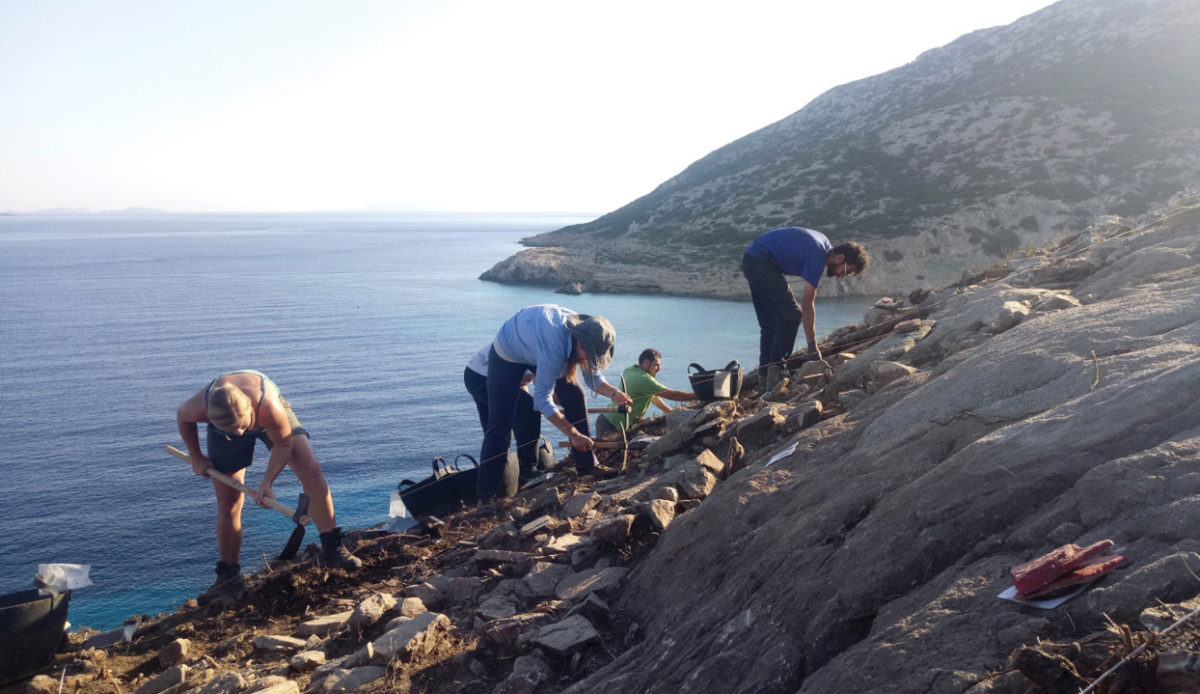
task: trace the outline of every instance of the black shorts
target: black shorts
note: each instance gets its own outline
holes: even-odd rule
[[[226,474],[233,474],[252,465],[255,441],[261,440],[269,451],[274,447],[264,429],[249,431],[240,436],[231,435],[209,423],[206,432],[207,454],[215,469]],[[293,436],[300,435],[311,438],[308,432],[301,426],[287,401],[282,399],[292,431]]]

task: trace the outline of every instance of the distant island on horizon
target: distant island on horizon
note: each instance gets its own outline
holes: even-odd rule
[[[28,211],[6,210],[0,211],[0,216],[140,215],[220,215],[243,214],[247,215],[290,214],[300,215],[309,214],[385,214],[408,215],[442,215],[507,216],[530,215],[546,217],[582,218],[595,219],[603,212],[547,211],[446,210],[408,210],[372,208],[337,210],[282,210],[260,211],[219,210],[197,211],[182,211],[136,206],[129,208],[94,210],[87,208],[65,207],[48,208]]]

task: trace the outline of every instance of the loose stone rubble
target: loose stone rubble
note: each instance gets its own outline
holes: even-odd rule
[[[777,544],[783,534],[753,535],[774,522],[818,548],[804,561],[837,561],[856,541],[878,551],[892,526],[869,518],[879,501],[866,493],[804,500],[812,509],[827,503],[830,513],[807,525],[786,522],[800,501],[765,506],[760,499],[779,490],[808,448],[837,440],[857,417],[881,419],[892,432],[913,425],[945,433],[958,420],[969,434],[1004,421],[1003,409],[978,416],[949,401],[930,404],[923,420],[886,422],[887,409],[990,343],[1049,320],[1063,320],[1116,289],[1090,278],[1109,267],[1098,259],[1087,274],[1076,268],[1068,245],[1055,263],[1024,263],[971,277],[954,286],[891,304],[865,323],[838,332],[821,362],[797,356],[772,390],[760,394],[755,374],[747,374],[741,399],[697,405],[640,422],[630,433],[631,446],[602,460],[609,473],[583,477],[568,469],[504,502],[494,517],[467,509],[404,533],[369,530],[347,533],[347,541],[365,565],[355,574],[316,567],[312,547],[294,562],[271,566],[249,577],[245,600],[200,606],[191,601],[175,614],[132,619],[129,629],[73,635],[51,670],[28,683],[27,692],[58,691],[58,673],[65,691],[149,694],[247,694],[251,692],[528,692],[645,691],[659,660],[687,650],[665,645],[662,628],[647,638],[647,622],[688,608],[638,609],[637,595],[690,552],[765,552],[718,541],[705,513],[719,508],[724,521],[744,525],[749,543]],[[1084,642],[1044,639],[1049,618],[1032,614],[1003,621],[987,638],[1016,648],[1006,666],[974,684],[973,694],[1020,691],[1033,683],[1048,691],[1073,691],[1135,638],[1120,629]],[[1130,579],[1091,591],[1087,606],[1154,630],[1188,609],[1193,594],[1200,555],[1183,546],[1172,553],[1128,569]],[[753,654],[762,668],[745,686],[770,691],[819,690],[863,669],[833,650],[810,656],[816,671],[807,673],[769,641]],[[791,606],[756,602],[762,584],[795,571],[796,562],[738,587],[742,594],[702,596],[696,587],[682,604],[711,604],[737,612],[701,635],[720,641],[771,628]],[[1104,485],[1104,477],[1123,474],[1109,466],[1084,477],[1089,504],[1026,544],[1069,543],[1120,505],[1131,484],[1154,485],[1153,480]],[[895,662],[906,658],[891,641],[868,653],[872,660],[856,691],[888,691],[865,680],[875,673],[895,672],[909,684],[929,681],[928,666],[906,670]],[[1197,683],[1191,642],[1181,637],[1154,658],[1161,683]],[[880,614],[848,615],[831,602],[826,624],[848,619],[859,641],[888,638]],[[721,672],[743,677],[717,659],[685,670],[724,692]],[[945,593],[923,608],[931,625],[963,600],[946,579]],[[985,537],[962,558],[1002,574],[1008,555],[992,557]],[[896,505],[904,516],[936,514],[949,495]],[[969,677],[956,670],[930,691],[955,691]],[[1182,504],[1176,521],[1159,521],[1160,533],[1200,516]],[[830,632],[819,648],[849,648],[847,632]],[[1078,279],[1074,290],[1039,288],[1039,281],[1058,286],[1065,272]],[[914,585],[925,571],[919,556],[910,562]],[[1096,247],[1080,246],[1087,258],[1108,257]],[[1160,260],[1166,273],[1179,265],[1172,255]],[[839,597],[855,598],[852,576]],[[1132,672],[1154,677],[1148,660]],[[949,543],[946,538],[915,537],[914,542]],[[963,403],[987,393],[960,393]],[[1046,370],[1036,385],[1056,377]]]

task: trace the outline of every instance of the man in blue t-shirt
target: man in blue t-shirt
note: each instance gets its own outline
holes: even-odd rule
[[[820,358],[815,336],[815,298],[818,284],[822,276],[839,277],[861,273],[869,264],[869,256],[861,243],[849,242],[834,247],[822,233],[799,227],[786,227],[770,231],[760,236],[748,246],[742,260],[742,270],[748,282],[760,330],[760,359],[758,372],[760,389],[774,386],[779,377],[768,376],[783,373],[781,368],[792,351],[799,328],[803,323],[808,352]],[[805,282],[801,302],[797,302],[784,275],[798,276]]]

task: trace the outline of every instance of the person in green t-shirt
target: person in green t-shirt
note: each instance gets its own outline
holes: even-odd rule
[[[617,412],[603,412],[597,417],[596,430],[597,436],[603,436],[632,424],[643,416],[652,402],[666,413],[672,410],[661,398],[677,401],[689,401],[698,399],[694,392],[669,389],[655,378],[661,368],[662,356],[658,350],[648,348],[641,353],[637,364],[628,366],[622,374],[624,392],[633,400],[629,408],[628,415]],[[615,402],[610,402],[610,407],[616,407]]]

